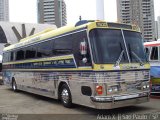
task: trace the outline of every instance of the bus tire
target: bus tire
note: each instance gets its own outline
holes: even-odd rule
[[[72,106],[72,98],[71,93],[67,84],[63,84],[60,90],[60,99],[64,107],[71,108]]]
[[[15,92],[17,92],[17,85],[15,80],[13,78],[12,83],[12,90]]]

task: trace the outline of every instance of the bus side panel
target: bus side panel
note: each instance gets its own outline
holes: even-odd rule
[[[7,84],[11,86],[12,84],[11,85],[12,81],[12,79],[13,77],[16,82],[18,90],[19,89],[23,91],[25,91],[41,95],[53,98],[58,98],[57,97],[57,96],[55,97],[55,84],[56,84],[58,83],[54,81],[53,77],[55,77],[54,73],[53,72],[4,72],[5,79],[3,80],[5,80],[5,84]],[[12,75],[10,74],[12,73]]]
[[[74,72],[67,75],[68,77],[69,75],[68,79],[68,84],[71,92],[72,98],[72,102],[76,104],[92,107],[94,107],[94,106],[91,102],[91,101],[90,97],[95,94],[95,85],[92,80],[92,78],[90,78],[90,74],[87,74],[90,72]]]
[[[3,70],[3,80],[4,84],[10,87],[11,87],[12,83],[12,79],[14,74],[12,71],[9,71]]]

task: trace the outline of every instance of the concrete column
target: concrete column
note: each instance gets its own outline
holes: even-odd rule
[[[97,14],[96,12],[97,16],[97,20],[104,20],[104,0],[96,0],[96,8]]]

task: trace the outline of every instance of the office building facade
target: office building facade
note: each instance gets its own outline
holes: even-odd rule
[[[158,37],[158,21],[155,21],[155,38],[157,41]]]
[[[65,26],[67,23],[66,9],[66,5],[64,1],[65,0],[39,0],[37,1],[38,7],[38,22],[41,23],[54,24],[58,27]]]
[[[158,35],[157,34],[159,40],[160,38],[160,16],[158,16],[157,19],[157,33]]]
[[[9,21],[9,0],[0,0],[0,21]]]
[[[135,24],[139,26],[141,30],[143,36],[147,41],[151,41],[155,40],[155,28],[154,11],[154,0],[117,0],[117,13],[118,21],[122,23]]]

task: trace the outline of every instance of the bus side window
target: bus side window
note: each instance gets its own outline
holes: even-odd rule
[[[11,52],[10,61],[14,61],[14,52]]]
[[[42,57],[42,54],[39,52],[37,52],[37,57],[40,58]]]
[[[19,50],[18,52],[17,50],[16,59],[17,60],[23,60],[24,58],[25,52],[23,50]]]
[[[36,45],[37,51],[37,57],[40,58],[47,57],[51,57],[52,56],[52,52],[53,44],[52,43],[54,42],[50,41],[45,41],[47,42],[38,43],[40,44]]]
[[[158,60],[158,47],[152,47],[151,53],[150,60]]]
[[[5,63],[6,62],[10,62],[10,55],[11,57],[10,52],[6,52],[4,53],[3,54],[3,62]]]
[[[54,45],[53,51],[53,55],[58,55],[56,56],[63,55],[67,55],[72,54],[72,47],[73,49],[72,44],[72,40],[70,35],[66,36],[61,38],[55,39],[54,43],[53,47]]]
[[[36,49],[32,47],[28,47],[27,49],[26,47],[26,52],[25,57],[26,59],[35,58],[36,56]]]
[[[149,60],[150,49],[149,48],[145,48],[145,51],[147,60]]]
[[[80,32],[72,35],[73,43],[73,49],[74,55],[77,65],[77,66],[81,67],[79,66],[91,66],[91,60],[89,48],[88,40],[86,31],[82,32]],[[80,48],[80,44],[85,41],[87,45],[87,54],[85,56],[81,54]],[[87,58],[87,62],[85,63],[83,63],[83,58]]]
[[[7,57],[7,53],[3,53],[3,60],[4,64],[6,62],[8,62]]]

